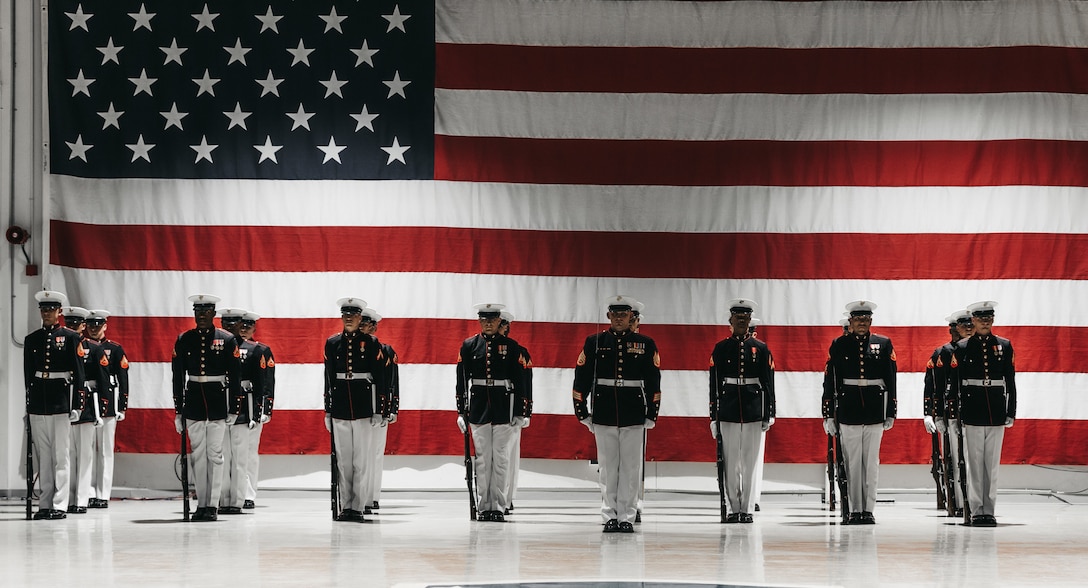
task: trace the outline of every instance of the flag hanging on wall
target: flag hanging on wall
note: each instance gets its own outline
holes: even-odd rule
[[[715,453],[707,429],[708,361],[714,342],[728,335],[726,299],[753,298],[777,367],[778,421],[766,438],[770,462],[821,462],[820,394],[824,361],[846,302],[864,298],[878,303],[872,330],[892,337],[899,360],[899,420],[882,445],[884,463],[925,463],[930,445],[921,425],[923,372],[930,353],[949,339],[944,317],[976,300],[999,300],[995,332],[1012,340],[1018,352],[1019,419],[1005,437],[1006,463],[1085,464],[1088,441],[1088,281],[1088,10],[1074,1],[713,2],[546,0],[204,1],[52,0],[48,12],[48,288],[66,291],[74,304],[112,311],[108,336],[123,343],[131,360],[132,408],[117,437],[123,451],[165,453],[174,451],[169,357],[175,336],[193,325],[188,294],[209,293],[261,315],[256,337],[272,346],[277,360],[277,410],[262,443],[266,454],[327,452],[322,419],[322,344],[339,329],[337,298],[359,296],[384,316],[377,335],[397,350],[401,363],[402,413],[390,430],[389,453],[413,455],[460,453],[454,410],[454,366],[459,341],[477,331],[473,303],[504,302],[516,316],[512,333],[534,356],[535,416],[524,437],[523,456],[568,459],[592,457],[593,441],[573,417],[570,392],[575,361],[584,337],[604,326],[604,297],[622,292],[646,303],[642,331],[658,341],[664,370],[661,420],[649,435],[648,460],[712,461]]]

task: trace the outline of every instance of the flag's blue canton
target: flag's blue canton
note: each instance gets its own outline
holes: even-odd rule
[[[434,0],[276,0],[140,1],[52,0],[49,5],[49,80],[50,166],[53,173],[92,177],[323,179],[432,179],[434,144]]]

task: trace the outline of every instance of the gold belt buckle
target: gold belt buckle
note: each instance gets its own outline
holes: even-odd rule
[[[983,386],[989,386],[991,385],[991,381],[989,377],[983,379]]]
[[[488,379],[485,379],[485,385],[489,387],[494,385],[494,379],[490,378],[486,378]]]
[[[623,379],[621,378],[616,378],[615,381],[615,386],[618,387],[623,387]]]
[[[41,379],[49,379],[49,373],[48,371],[45,371],[41,372]]]
[[[352,380],[353,378],[353,373],[349,372],[345,373],[345,379],[348,380]]]

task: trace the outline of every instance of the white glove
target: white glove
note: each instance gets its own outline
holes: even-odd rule
[[[896,419],[892,418],[886,418],[883,425],[883,430],[886,431],[890,430],[893,426],[894,420]]]
[[[825,418],[823,422],[823,426],[826,434],[830,436],[834,436],[837,432],[836,424],[834,419],[830,418]]]
[[[585,419],[581,419],[580,421],[591,433],[593,432],[593,428],[592,417],[586,417]]]
[[[103,419],[100,417],[96,417],[94,422],[93,425],[95,428],[100,428],[104,423]]]
[[[123,411],[118,411],[116,415],[116,420],[119,422],[124,420],[125,418],[125,412]]]
[[[522,423],[521,428],[528,428],[530,424],[530,417],[524,417]]]
[[[69,415],[69,421],[74,423],[75,422],[79,420],[80,416],[80,411],[78,410],[72,410]]]
[[[775,417],[771,417],[767,420],[763,420],[761,426],[761,430],[765,432],[775,423]]]
[[[226,417],[225,421],[227,425],[234,425],[237,421],[239,415],[235,414],[228,414]]]
[[[524,421],[525,421],[524,417],[517,416],[513,418],[511,425],[515,427],[521,429],[524,425]]]
[[[718,422],[713,420],[709,422],[710,424],[711,435],[713,439],[717,440],[718,434]]]
[[[935,421],[935,426],[936,430],[943,434],[947,434],[947,424],[944,418],[936,418]]]
[[[646,418],[644,425],[644,428],[647,430],[652,429],[656,426],[656,422],[654,420]]]
[[[260,417],[260,423],[265,424],[263,423],[268,423],[271,419],[271,415],[269,414],[262,414]]]
[[[176,431],[179,435],[182,434],[183,430],[182,416],[179,414],[175,416],[174,422]]]
[[[462,434],[467,433],[467,425],[463,416],[459,415],[457,418],[457,425]]]
[[[936,431],[936,427],[933,416],[926,415],[923,420],[924,427],[928,434],[932,434]]]
[[[370,423],[372,427],[377,427],[383,425],[383,416],[380,414],[373,414],[370,418]]]
[[[252,430],[256,427],[257,423],[256,421],[252,420],[250,420],[247,424],[248,429]]]
[[[394,412],[390,414],[389,420],[389,424],[392,424],[397,422],[398,416],[396,412]]]
[[[1007,417],[1005,421],[1005,428],[1010,428],[1013,426],[1015,418],[1011,417]]]
[[[328,430],[326,431],[332,433],[332,419],[331,415],[327,414],[324,416],[324,420],[325,428]]]

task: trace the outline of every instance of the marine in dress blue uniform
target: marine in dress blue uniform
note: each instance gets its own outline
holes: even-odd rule
[[[181,418],[185,418],[191,446],[190,458],[198,505],[191,521],[217,521],[217,507],[221,493],[224,474],[223,446],[228,417],[232,423],[237,417],[237,413],[231,414],[231,399],[241,395],[240,380],[240,353],[238,340],[231,332],[214,327],[215,308],[220,299],[214,295],[199,294],[188,297],[193,306],[195,328],[180,334],[175,343],[172,361],[172,379],[175,410],[175,429],[180,435],[183,431]]]
[[[339,491],[342,508],[338,521],[365,522],[364,511],[367,507],[369,470],[373,467],[373,430],[383,424],[387,390],[384,353],[378,340],[361,329],[363,310],[366,306],[366,301],[352,296],[338,300],[344,327],[341,332],[328,338],[324,346],[326,428],[333,433],[336,450],[339,479]]]
[[[850,508],[849,524],[873,524],[878,481],[879,453],[883,432],[892,428],[897,412],[896,379],[897,372],[895,352],[890,338],[870,332],[874,303],[862,300],[847,304],[850,332],[836,339],[829,348],[822,403],[825,430],[830,436],[839,430],[847,473]]]
[[[661,399],[660,357],[655,343],[651,338],[632,331],[632,310],[639,306],[638,301],[624,295],[615,295],[605,301],[610,328],[586,338],[577,360],[572,394],[575,416],[595,435],[602,493],[602,516],[604,523],[603,532],[634,532],[633,523],[636,519],[639,481],[643,458],[643,432],[655,426]]]
[[[64,519],[69,504],[70,464],[70,421],[79,418],[83,402],[81,393],[84,388],[84,365],[79,334],[61,325],[61,308],[68,304],[66,295],[55,291],[42,291],[35,294],[43,327],[25,336],[23,370],[27,409],[38,466],[38,477],[40,486],[39,511],[32,517],[36,520]]]
[[[730,511],[726,523],[753,523],[755,476],[763,434],[773,425],[775,418],[774,367],[773,358],[767,344],[750,335],[749,328],[752,313],[757,305],[751,299],[737,298],[726,303],[730,312],[731,335],[716,344],[710,358],[710,402],[711,434],[714,439],[721,438],[724,467],[724,489]]]
[[[533,400],[532,385],[532,362],[530,353],[525,347],[514,341],[520,347],[520,353],[525,359],[525,364],[523,376],[523,394],[526,404],[525,414],[520,426],[515,429],[510,448],[509,471],[507,478],[507,506],[503,513],[509,515],[514,509],[514,500],[517,488],[520,468],[520,454],[522,430],[529,427],[531,417]],[[510,338],[511,325],[515,318],[513,314],[504,309],[500,314],[500,321],[499,334]]]
[[[231,396],[228,402],[228,416],[226,420],[226,432],[223,444],[223,481],[221,494],[216,502],[219,515],[241,515],[245,490],[248,484],[247,471],[249,454],[250,432],[255,425],[250,416],[254,412],[249,410],[253,403],[253,388],[254,368],[249,354],[253,345],[247,345],[241,333],[242,318],[248,311],[240,308],[232,307],[218,310],[222,328],[234,335],[238,343],[240,368],[239,377],[240,394]]]
[[[387,444],[388,426],[396,422],[398,417],[400,396],[399,383],[399,368],[397,354],[391,345],[381,341],[381,346],[385,359],[386,405],[382,425],[374,429],[373,442],[373,466],[370,470],[368,485],[369,492],[364,515],[380,508],[380,497],[384,466],[384,457]],[[382,316],[374,309],[368,307],[363,310],[363,323],[361,328],[368,334],[377,337],[377,332]]]
[[[256,415],[253,419],[254,425],[250,430],[243,509],[254,509],[259,479],[259,448],[264,425],[271,421],[275,394],[275,365],[274,355],[270,346],[254,338],[256,326],[260,316],[252,312],[248,312],[242,317],[240,333],[247,356],[255,357],[256,376],[249,381],[254,382],[253,398]],[[243,373],[243,382],[247,379]]]
[[[960,431],[958,420],[948,409],[947,390],[949,383],[948,372],[953,351],[957,342],[973,334],[973,326],[970,313],[963,309],[948,316],[946,320],[949,326],[951,341],[935,349],[927,363],[924,379],[923,402],[923,424],[928,434],[939,434],[942,448],[947,445],[949,453],[945,458],[951,462],[952,466],[955,503],[952,508],[956,516],[962,516],[963,497],[961,487],[961,472],[958,466],[959,454],[958,436]]]
[[[973,335],[956,343],[952,356],[949,372],[950,381],[948,405],[957,407],[960,423],[963,428],[968,477],[968,490],[967,503],[970,510],[972,526],[989,527],[996,526],[995,509],[1001,451],[1005,429],[1013,426],[1016,417],[1017,397],[1013,346],[1009,340],[992,333],[996,301],[981,301],[968,306],[974,328]]]
[[[123,421],[128,406],[129,388],[129,380],[128,376],[129,364],[125,351],[119,343],[106,337],[108,326],[107,321],[111,313],[101,309],[91,310],[86,322],[88,336],[98,342],[102,351],[102,359],[98,362],[105,375],[107,389],[99,395],[100,415],[104,425],[95,429],[94,463],[92,484],[95,495],[88,502],[88,508],[108,508],[112,490],[114,463],[115,440],[117,423]]]
[[[524,374],[528,362],[517,343],[499,333],[500,315],[505,306],[497,303],[483,303],[475,305],[482,332],[463,341],[459,349],[457,360],[456,400],[458,413],[457,424],[463,433],[469,425],[476,453],[474,463],[476,479],[478,521],[504,522],[508,506],[507,481],[511,444],[516,430],[522,427],[529,408],[525,395]]]
[[[96,433],[105,423],[101,415],[100,399],[103,391],[108,389],[108,380],[104,370],[106,361],[100,343],[87,335],[86,320],[90,315],[89,311],[81,307],[70,306],[63,309],[66,326],[80,334],[85,376],[84,387],[80,394],[83,400],[78,418],[71,422],[70,435],[70,465],[71,469],[68,514],[86,514],[93,491],[94,448]]]

